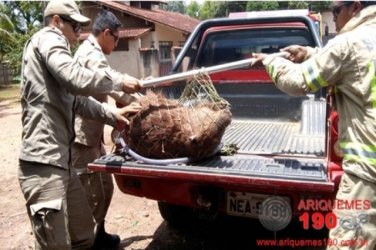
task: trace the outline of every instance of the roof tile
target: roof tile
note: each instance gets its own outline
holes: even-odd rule
[[[95,2],[117,10],[139,18],[158,23],[178,30],[184,32],[191,33],[194,29],[199,23],[200,21],[187,15],[185,15],[175,12],[171,12],[158,9],[153,9],[151,10],[138,8],[127,5],[114,1],[99,0]]]
[[[119,36],[120,38],[124,38],[133,39],[138,38],[149,32],[152,29],[150,28],[123,28],[119,30]],[[83,40],[87,38],[91,33],[92,32],[82,32],[80,35],[79,40]]]

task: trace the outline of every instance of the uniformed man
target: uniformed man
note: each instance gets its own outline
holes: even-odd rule
[[[344,171],[336,198],[336,199],[350,203],[371,204],[370,208],[366,206],[357,207],[353,209],[334,208],[337,219],[337,226],[331,230],[329,238],[339,243],[327,247],[331,249],[375,249],[376,243],[376,72],[376,6],[374,1],[333,1],[332,12],[338,35],[333,39],[322,49],[316,49],[298,46],[291,46],[283,50],[291,53],[289,57],[291,61],[281,58],[270,58],[262,54],[256,54],[257,61],[262,61],[271,77],[278,88],[287,93],[294,95],[304,95],[327,86],[334,88],[335,106],[339,116],[339,142],[344,155],[342,167]],[[362,213],[362,219],[355,217]]]
[[[121,109],[109,109],[95,100],[81,96],[88,95],[109,93],[114,90],[131,93],[139,90],[141,86],[136,80],[126,82],[123,77],[114,76],[104,68],[94,71],[84,68],[74,61],[71,55],[70,46],[76,42],[79,36],[81,25],[88,25],[91,20],[80,14],[78,7],[73,0],[51,0],[44,11],[45,27],[34,35],[26,42],[23,54],[21,87],[22,123],[23,127],[22,142],[19,164],[19,182],[26,201],[26,206],[36,241],[35,245],[36,249],[89,249],[93,244],[95,237],[95,223],[84,190],[76,173],[71,167],[71,145],[74,140],[74,117],[76,113],[89,118],[96,119],[114,126],[117,120],[127,121],[122,114],[138,111],[140,107],[134,106]]]
[[[100,122],[87,119],[81,116],[76,116],[75,126],[76,138],[72,150],[72,164],[79,175],[82,184],[86,191],[87,197],[93,212],[94,217],[98,226],[98,231],[95,245],[99,247],[103,246],[115,248],[119,244],[120,240],[119,236],[106,233],[104,225],[106,216],[113,194],[114,187],[111,173],[89,172],[87,169],[87,165],[106,153],[103,144],[103,136],[104,124]],[[128,75],[116,71],[111,68],[105,56],[110,54],[116,46],[119,40],[119,31],[121,24],[115,15],[109,11],[105,10],[101,10],[97,15],[93,22],[92,33],[80,46],[76,52],[74,58],[83,66],[89,69],[96,71],[100,69],[104,69],[111,73],[111,75],[131,81],[136,81],[136,79]],[[134,96],[117,92],[112,92],[108,94],[118,102],[127,105],[138,99]],[[101,102],[107,102],[107,95],[96,95],[92,97]]]

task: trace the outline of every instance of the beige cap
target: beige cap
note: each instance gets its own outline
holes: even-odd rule
[[[46,17],[52,15],[64,15],[68,16],[75,21],[82,24],[83,25],[87,25],[89,24],[91,20],[85,16],[81,15],[78,7],[76,3],[72,0],[51,0],[46,7],[45,11],[44,12],[44,17]]]

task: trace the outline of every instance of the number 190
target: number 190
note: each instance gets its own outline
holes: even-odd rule
[[[324,226],[328,229],[331,229],[335,227],[337,223],[337,219],[334,213],[330,212],[326,213],[324,217],[324,213],[316,212],[311,215],[307,212],[305,212],[299,217],[299,221],[301,221],[303,225],[303,229],[308,230],[310,227],[310,223],[312,223],[311,225],[313,229],[317,230],[321,230]]]

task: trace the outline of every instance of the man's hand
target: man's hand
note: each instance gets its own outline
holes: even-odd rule
[[[295,63],[300,63],[304,61],[308,52],[306,48],[306,47],[298,45],[291,45],[280,50],[283,51],[287,52],[291,55],[288,55],[286,58],[291,61]]]
[[[122,90],[126,93],[130,94],[133,93],[141,91],[142,85],[138,79],[132,77],[128,77],[124,80],[123,84],[123,88]]]
[[[117,108],[116,112],[115,112],[117,120],[126,123],[128,126],[129,124],[129,122],[127,118],[126,120],[126,116],[137,113],[138,112],[141,110],[141,105],[135,102],[134,102],[129,105],[122,108]]]
[[[252,53],[252,56],[255,60],[252,64],[251,66],[263,66],[262,61],[266,58],[267,54],[261,53]]]

